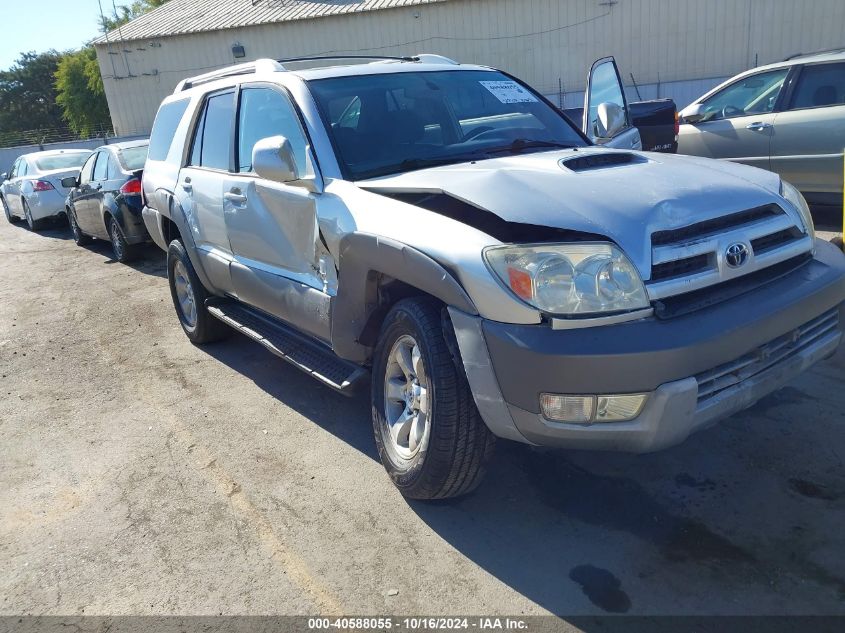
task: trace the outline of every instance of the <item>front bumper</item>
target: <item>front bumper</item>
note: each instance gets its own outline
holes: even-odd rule
[[[833,245],[819,241],[815,258],[796,271],[733,299],[683,316],[662,320],[652,317],[628,323],[580,329],[555,330],[543,325],[514,325],[482,320],[450,309],[464,363],[481,415],[496,435],[535,444],[575,448],[648,452],[678,444],[691,434],[749,406],[780,387],[818,361],[834,353],[842,339],[845,322],[845,259]],[[569,394],[650,394],[643,411],[633,421],[587,425],[550,422],[539,413],[539,397],[542,392]]]

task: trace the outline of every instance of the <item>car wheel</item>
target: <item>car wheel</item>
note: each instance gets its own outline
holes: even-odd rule
[[[7,221],[11,224],[16,224],[20,219],[12,215],[10,209],[6,200],[4,196],[0,196],[0,203],[2,203],[3,208]]]
[[[118,223],[114,218],[109,218],[108,223],[108,229],[114,257],[115,260],[122,263],[128,262],[136,258],[137,254],[137,250],[132,245],[128,244]]]
[[[375,440],[382,463],[396,486],[405,497],[417,499],[433,499],[454,497],[473,491],[482,480],[486,464],[492,455],[495,439],[480,417],[459,359],[454,359],[446,339],[451,333],[451,325],[441,317],[442,307],[438,302],[425,298],[404,299],[394,306],[386,317],[374,355],[372,386],[372,411]]]
[[[71,209],[67,207],[66,213],[71,230],[74,241],[79,246],[84,246],[91,243],[91,237],[83,233],[79,227],[75,217],[75,212]]]
[[[172,298],[181,326],[191,342],[198,345],[218,341],[231,334],[231,328],[209,314],[205,306],[205,301],[210,295],[200,281],[180,240],[173,240],[169,246],[167,258],[168,280]]]
[[[40,231],[43,227],[44,223],[42,219],[37,220],[33,219],[30,208],[26,200],[22,198],[22,202],[25,218],[27,223],[30,230],[35,232]]]

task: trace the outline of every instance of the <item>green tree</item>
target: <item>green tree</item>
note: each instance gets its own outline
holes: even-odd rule
[[[61,56],[55,49],[39,54],[32,52],[22,53],[10,69],[0,72],[0,144],[39,142],[43,137],[62,125],[62,112],[56,101],[54,78]]]
[[[117,6],[113,16],[102,16],[101,21],[101,29],[103,33],[107,33],[148,12],[163,5],[168,0],[135,0],[130,4]]]
[[[110,116],[95,50],[92,45],[75,52],[66,53],[61,59],[55,74],[56,101],[62,110],[62,117],[74,132],[81,136],[89,137],[100,131],[110,127]]]

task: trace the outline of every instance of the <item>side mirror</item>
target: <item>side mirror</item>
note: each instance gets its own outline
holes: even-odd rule
[[[8,173],[6,172],[2,172],[4,173],[0,174],[0,182],[5,182],[7,179],[8,181]]]
[[[705,117],[704,106],[700,103],[694,103],[683,109],[679,114],[680,123],[694,124],[702,121]]]
[[[626,118],[624,109],[617,104],[610,102],[603,102],[597,106],[596,130],[595,131],[598,138],[607,139],[612,138],[626,126]]]
[[[61,185],[66,188],[74,188],[78,186],[78,181],[76,176],[68,176],[61,179]]]
[[[283,136],[275,136],[262,139],[255,144],[252,154],[252,161],[253,171],[262,178],[272,181],[302,187],[312,192],[319,192],[321,188],[317,178],[312,175],[314,169],[308,169],[309,174],[303,174],[297,165],[293,149],[290,142]],[[310,162],[310,150],[306,150],[306,160]]]

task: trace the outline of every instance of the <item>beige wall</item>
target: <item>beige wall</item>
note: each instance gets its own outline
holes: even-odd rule
[[[454,0],[450,2],[152,40],[97,45],[98,57],[117,135],[148,132],[160,99],[171,92],[180,79],[232,63],[231,46],[236,40],[246,47],[247,59],[333,53],[413,54],[419,52],[437,52],[462,61],[482,63],[506,69],[547,94],[557,93],[559,77],[566,91],[582,91],[586,72],[593,59],[614,54],[627,82],[632,71],[640,84],[730,76],[753,65],[777,61],[791,54],[841,46],[845,21],[845,2],[838,0]]]

